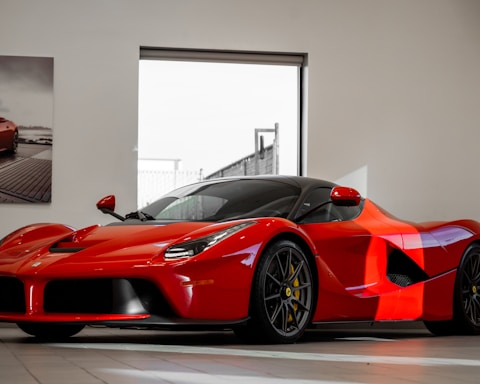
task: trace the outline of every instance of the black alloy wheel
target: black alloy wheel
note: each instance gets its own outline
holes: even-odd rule
[[[246,327],[235,330],[238,336],[251,342],[291,343],[296,341],[302,336],[310,321],[313,314],[314,302],[314,287],[310,265],[302,249],[292,241],[282,240],[270,245],[260,259],[255,275],[252,287],[250,309],[251,318]]]
[[[426,321],[425,325],[433,334],[440,335],[450,335],[459,334],[476,335],[480,334],[480,245],[474,244],[469,246],[464,254],[457,271],[455,286],[453,305],[453,309],[454,315],[452,320],[442,321]]]
[[[456,314],[464,328],[467,334],[480,334],[480,246],[476,245],[472,245],[468,249],[463,258],[457,273],[457,277],[455,297],[456,301]]]

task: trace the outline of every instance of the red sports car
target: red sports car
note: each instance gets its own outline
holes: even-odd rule
[[[100,200],[96,206],[119,220],[104,226],[95,225],[77,230],[61,224],[32,224],[8,235],[0,242],[0,321],[13,322],[28,334],[46,338],[72,336],[86,325],[167,329],[232,329],[244,340],[260,342],[287,343],[299,340],[306,328],[327,322],[422,320],[433,334],[478,334],[480,330],[480,224],[471,220],[414,224],[396,219],[353,189],[306,177],[265,176],[229,178],[204,181],[177,189],[144,208],[123,217],[114,211],[115,201],[113,195]]]
[[[9,151],[13,153],[17,152],[18,140],[18,129],[15,123],[0,116],[0,151]]]

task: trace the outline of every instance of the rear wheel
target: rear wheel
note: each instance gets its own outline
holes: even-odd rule
[[[78,324],[67,324],[45,323],[17,323],[17,326],[23,331],[28,334],[36,337],[42,339],[51,340],[55,340],[67,338],[76,334],[83,330],[84,325]]]
[[[453,308],[454,314],[453,319],[448,321],[431,322],[425,321],[425,327],[434,334],[439,335],[468,334],[480,334],[480,245],[471,245],[466,251],[458,268],[455,286]]]
[[[265,251],[260,260],[253,280],[250,305],[250,314],[251,318],[245,327],[236,329],[236,334],[242,339],[253,342],[291,343],[297,341],[302,335],[309,324],[313,314],[314,300],[312,273],[307,259],[301,248],[292,241],[282,240],[273,244]]]

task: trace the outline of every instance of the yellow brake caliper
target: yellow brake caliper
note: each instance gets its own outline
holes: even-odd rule
[[[297,287],[301,284],[300,283],[297,276],[293,283],[293,287]],[[300,292],[301,291],[297,290],[294,293],[294,295],[298,301],[299,297],[300,299]],[[293,304],[294,312],[296,312],[298,308],[298,304],[295,303]],[[288,318],[288,322],[292,322],[293,320],[293,318],[291,314],[289,314]],[[295,271],[294,267],[291,263],[290,268],[292,275]]]

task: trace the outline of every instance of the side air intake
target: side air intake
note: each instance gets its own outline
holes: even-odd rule
[[[402,287],[406,287],[413,284],[427,280],[428,276],[416,263],[400,250],[395,249],[388,255],[387,268],[387,278],[393,283]]]

